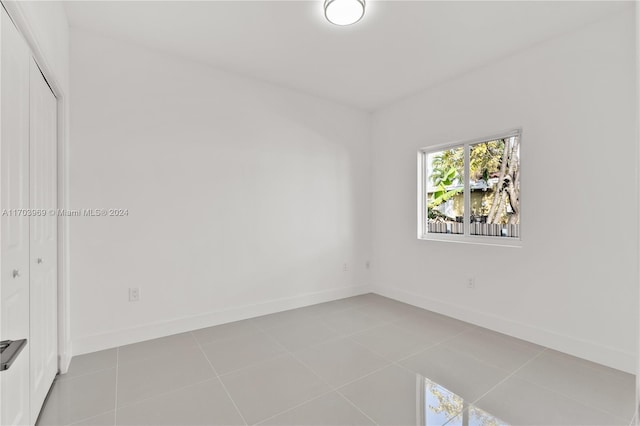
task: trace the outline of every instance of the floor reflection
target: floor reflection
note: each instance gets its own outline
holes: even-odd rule
[[[491,414],[471,404],[466,403],[463,398],[440,385],[428,379],[418,375],[417,377],[418,393],[420,397],[418,404],[420,413],[421,425],[428,426],[509,426],[508,424]]]

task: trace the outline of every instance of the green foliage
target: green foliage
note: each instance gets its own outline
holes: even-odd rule
[[[433,194],[428,206],[430,208],[434,208],[438,206],[447,201],[456,195],[463,192],[463,188],[455,188],[447,191],[441,184]]]
[[[499,171],[501,164],[501,159],[505,143],[503,139],[490,141],[472,146],[470,153],[470,173],[472,181],[482,179],[486,181],[490,178],[490,173]]]
[[[459,158],[460,156],[457,151],[462,152],[460,148],[443,151],[443,153],[434,157],[432,161],[432,166],[430,178],[436,189],[433,193],[430,201],[428,207],[432,209],[447,201],[456,195],[462,192],[463,188],[446,189],[460,181],[460,174],[454,163],[459,161],[463,161],[463,157]]]
[[[472,146],[470,152],[470,178],[473,180],[483,179],[488,181],[490,173],[499,171],[501,164],[501,159],[505,144],[504,138],[477,144]],[[434,157],[432,164],[432,169],[434,173],[440,173],[445,170],[456,169],[461,176],[464,169],[464,151],[461,147],[446,150]],[[434,181],[434,184],[439,184]]]
[[[514,145],[511,139],[497,139],[469,146],[469,180],[477,182],[481,179],[488,183],[494,177],[499,182],[488,191],[483,193],[480,201],[476,197],[471,199],[473,206],[472,215],[486,215],[490,223],[517,223],[519,212],[519,183],[518,150],[517,139]],[[463,192],[462,183],[464,179],[464,159],[465,155],[463,147],[457,147],[440,152],[432,157],[429,178],[435,187],[428,201],[428,215],[431,220],[439,217],[437,207]],[[506,214],[506,208],[510,203],[513,213]]]

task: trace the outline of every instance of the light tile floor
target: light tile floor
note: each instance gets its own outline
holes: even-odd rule
[[[57,377],[39,420],[38,425],[372,425],[484,426],[515,425],[629,425],[634,411],[634,376],[379,296],[368,294],[75,357],[67,374]]]

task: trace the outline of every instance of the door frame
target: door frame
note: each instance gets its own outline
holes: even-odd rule
[[[636,142],[636,183],[640,188],[640,149],[637,148],[640,146],[640,58],[640,1],[636,0],[634,4],[635,9],[636,51],[636,60],[635,64],[636,80]],[[636,332],[638,340],[637,346],[636,365],[636,386],[635,413],[632,425],[640,426],[640,315],[637,311],[636,327]],[[640,259],[638,260],[637,270],[639,280],[640,278]],[[637,237],[637,247],[640,247],[640,233]],[[640,208],[640,202],[635,206]],[[636,302],[640,304],[640,297]]]
[[[636,79],[636,141],[636,183],[640,188],[640,149],[637,148],[640,146],[640,58],[640,1],[636,0],[634,4],[635,10],[636,50],[636,61],[635,65]],[[636,365],[636,386],[635,413],[632,425],[640,426],[640,315],[637,311],[636,327],[636,332],[638,340],[637,346]],[[640,280],[640,259],[639,257],[637,268],[638,276]],[[640,247],[640,234],[636,236],[637,240],[637,247]],[[640,208],[640,202],[635,206]],[[640,297],[636,302],[640,304]]]
[[[57,161],[58,209],[68,209],[69,203],[68,179],[69,173],[69,163],[68,159],[69,147],[69,100],[68,95],[64,90],[60,80],[62,76],[56,75],[45,55],[35,29],[30,23],[21,3],[17,1],[1,1],[0,2],[26,41],[36,62],[50,87],[57,101]],[[58,216],[57,224],[58,228],[58,274],[57,278],[58,294],[58,368],[60,373],[66,373],[71,359],[72,351],[70,329],[70,315],[69,232],[69,216]]]

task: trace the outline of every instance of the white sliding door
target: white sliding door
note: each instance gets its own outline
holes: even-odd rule
[[[5,349],[2,353],[3,362],[13,360],[10,366],[4,365],[5,370],[0,372],[0,425],[24,425],[30,423],[30,387],[29,372],[30,368],[29,313],[29,217],[21,214],[21,209],[29,209],[29,72],[30,54],[26,44],[4,10],[0,7],[0,201],[2,212],[0,220],[0,340],[18,342],[27,338],[27,343],[15,357],[7,357],[12,348]]]
[[[46,215],[34,214],[30,217],[30,296],[31,424],[35,423],[42,405],[57,372],[57,216],[53,213],[57,208],[57,125],[56,100],[35,61],[31,60],[30,73],[30,207],[33,212],[46,212]]]

